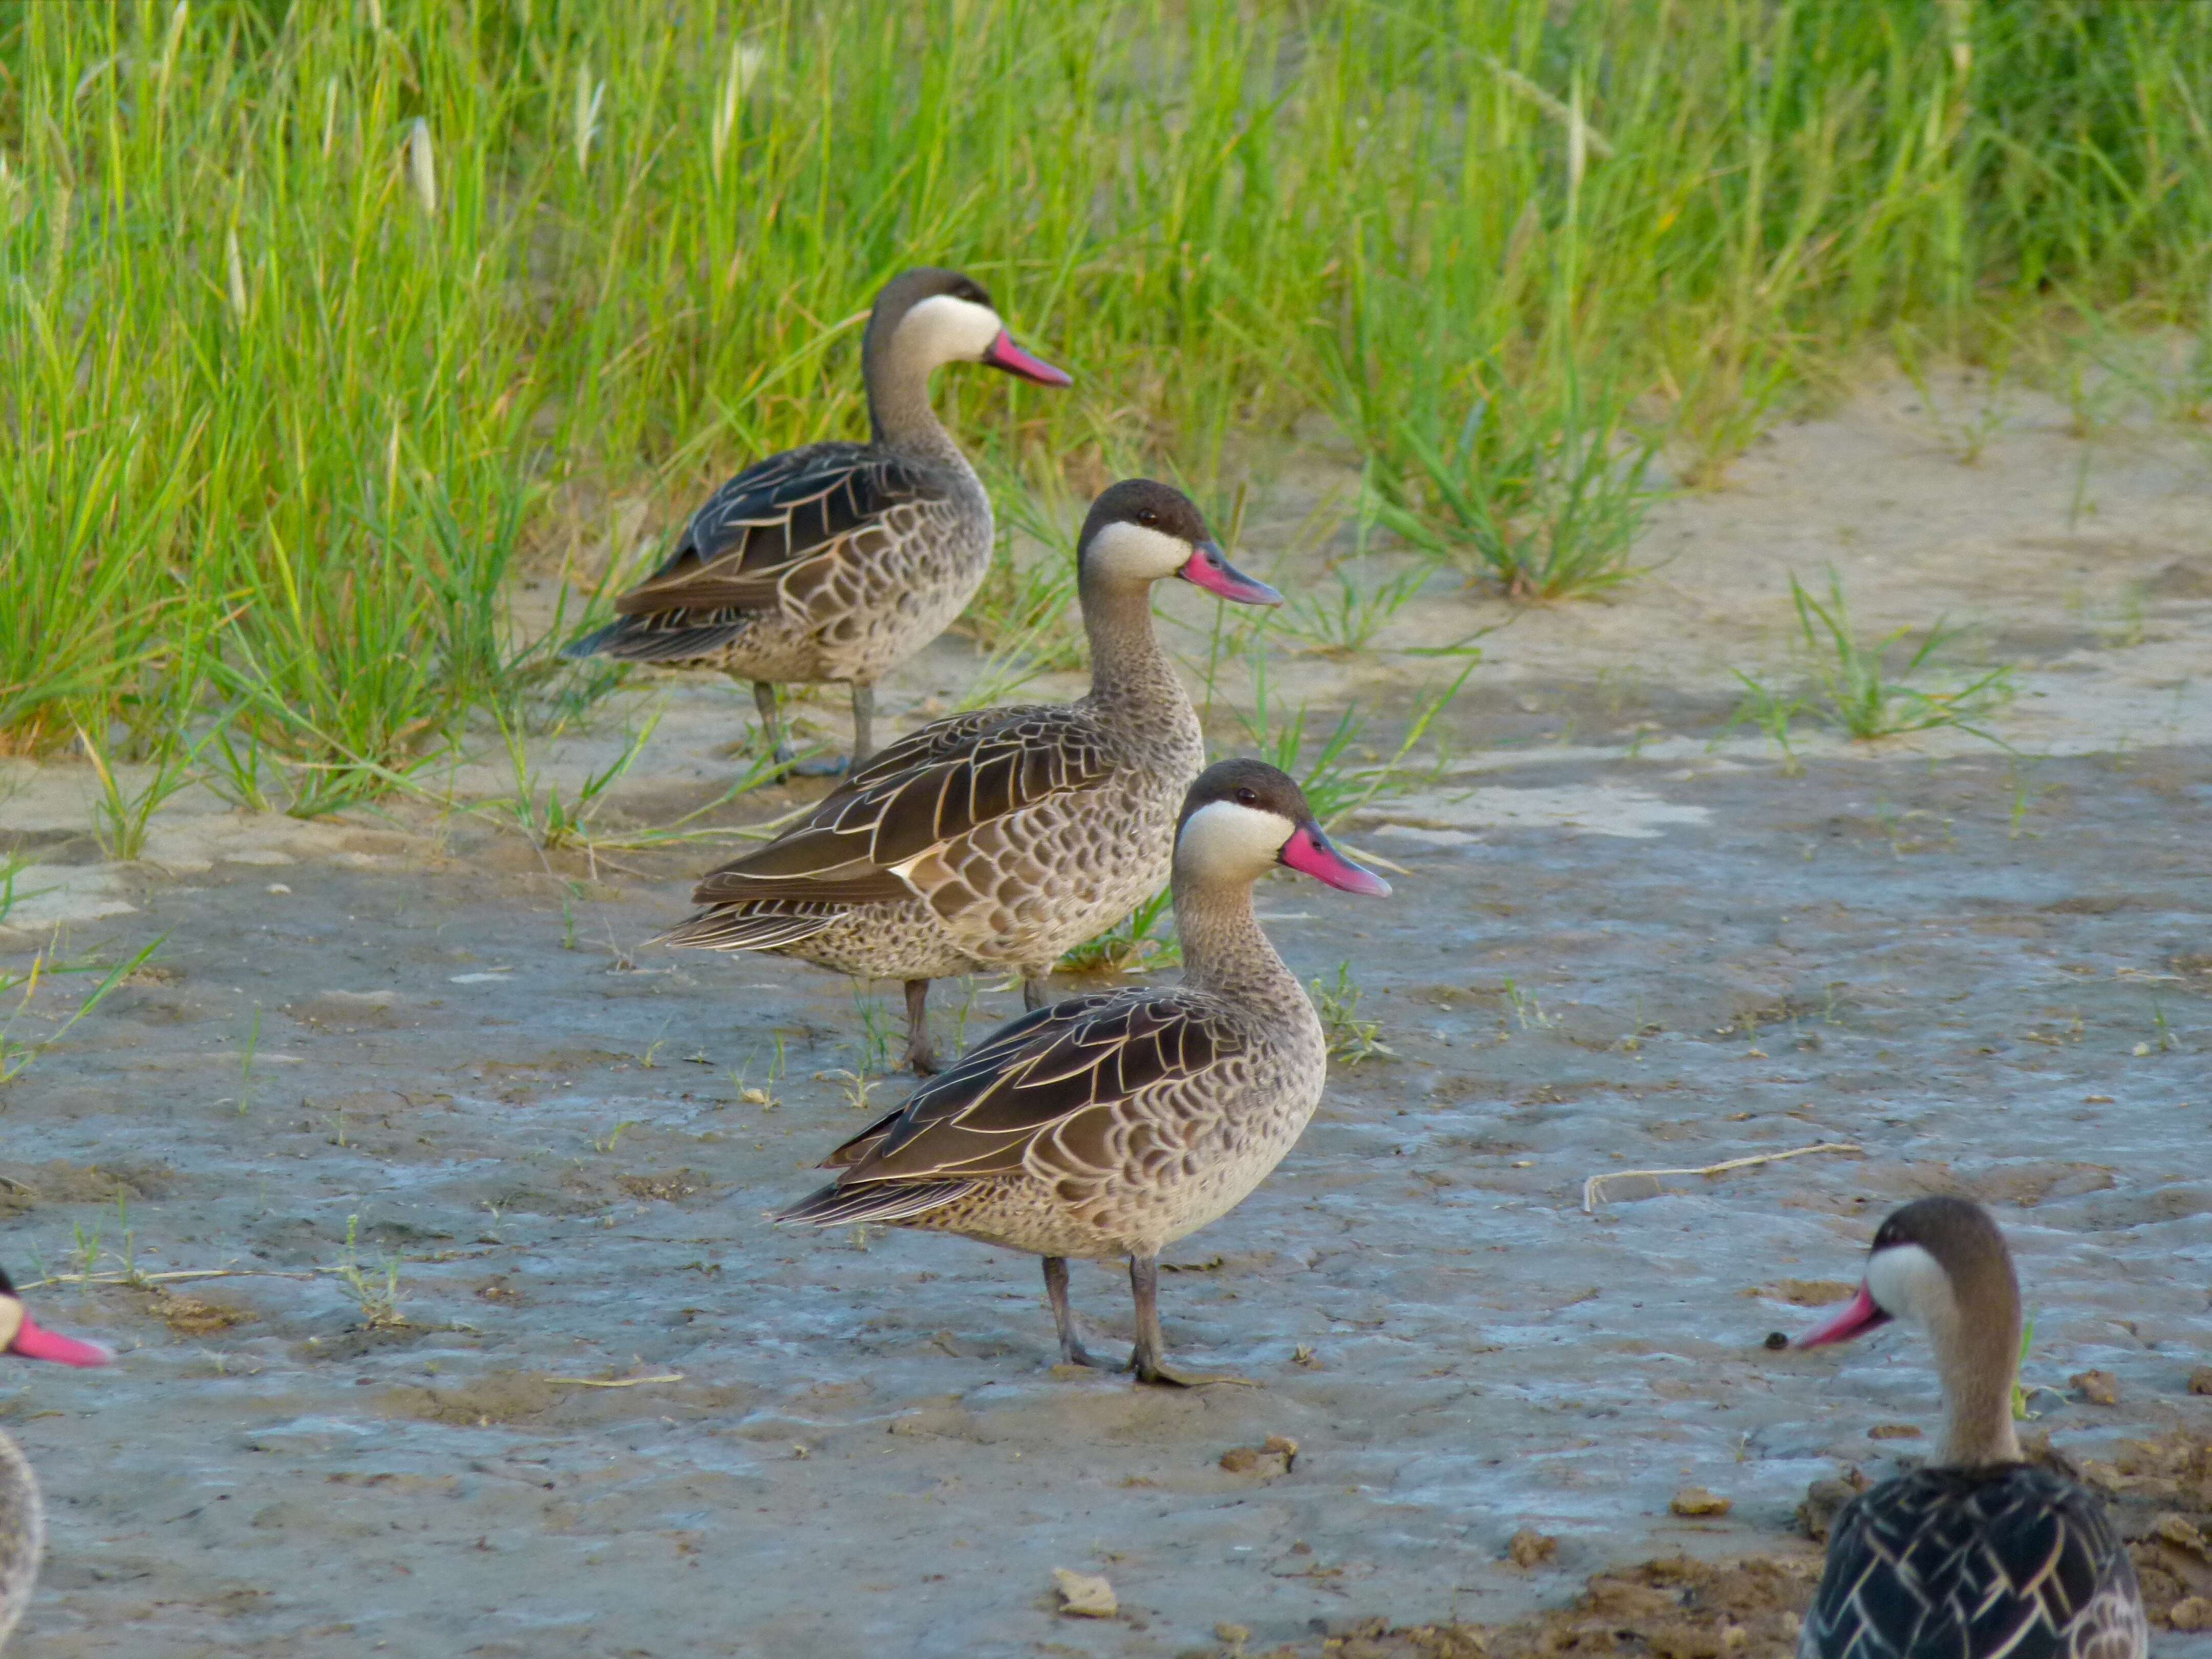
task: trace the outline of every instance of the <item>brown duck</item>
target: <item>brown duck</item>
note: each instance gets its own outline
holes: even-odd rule
[[[1152,630],[1152,587],[1178,576],[1233,603],[1273,605],[1281,596],[1231,568],[1189,498],[1164,483],[1133,479],[1113,485],[1094,502],[1078,540],[1079,593],[1091,655],[1092,690],[1073,704],[997,708],[933,723],[893,744],[774,842],[705,876],[693,896],[705,908],[663,937],[672,945],[788,954],[853,975],[905,981],[908,1015],[908,1061],[924,1074],[936,1068],[925,1012],[929,981],[953,974],[1012,969],[1023,974],[1028,1006],[1038,1006],[1044,979],[1060,954],[1117,923],[1166,880],[1177,810],[1205,759],[1197,713]]]
[[[1140,1381],[1171,1384],[1218,1380],[1182,1376],[1166,1369],[1156,1299],[1159,1252],[1232,1209],[1261,1182],[1297,1140],[1322,1097],[1328,1044],[1312,1003],[1260,927],[1253,909],[1253,884],[1279,863],[1353,893],[1387,896],[1389,885],[1332,847],[1294,781],[1256,759],[1217,763],[1189,787],[1174,841],[1172,890],[1186,974],[1180,988],[1130,988],[1066,1000],[1009,1023],[826,1160],[836,1179],[776,1218],[823,1225],[873,1223],[946,1231],[1040,1255],[1065,1359],[1092,1364],[1067,1302],[1067,1257],[1129,1258],[1137,1328],[1130,1367]]]
[[[2002,1233],[1984,1210],[1961,1197],[1917,1200],[1893,1212],[1876,1232],[1862,1288],[1843,1312],[1798,1341],[1804,1349],[1845,1341],[1898,1318],[1919,1328],[1934,1346],[1947,1411],[1944,1436],[1929,1465],[1868,1490],[1844,1509],[1832,1528],[1823,1577],[1801,1633],[1799,1659],[2140,1659],[2146,1650],[2147,1625],[2134,1569],[2100,1498],[2065,1477],[2025,1462],[2013,1425],[2012,1402],[2021,1346],[2021,1304],[2011,1256]]]
[[[872,750],[873,690],[878,679],[939,635],[973,598],[988,569],[994,528],[988,499],[973,469],[932,410],[928,387],[933,372],[947,362],[976,362],[1044,386],[1067,386],[1071,378],[1014,343],[981,285],[956,270],[923,267],[896,276],[878,295],[863,340],[862,368],[872,428],[870,442],[818,442],[765,459],[725,483],[693,516],[673,554],[650,579],[617,599],[617,621],[570,644],[562,654],[714,668],[752,683],[764,735],[778,760],[792,760],[777,712],[776,684],[840,683],[851,687],[855,767]],[[803,772],[838,772],[844,761],[799,765]]]

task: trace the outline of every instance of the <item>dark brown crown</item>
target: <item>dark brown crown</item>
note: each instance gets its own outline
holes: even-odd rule
[[[1268,763],[1253,757],[1235,757],[1218,762],[1203,772],[1189,788],[1177,823],[1177,836],[1192,815],[1206,805],[1224,801],[1274,813],[1296,825],[1310,822],[1314,815],[1298,785],[1283,771]]]
[[[1170,485],[1148,479],[1133,478],[1113,483],[1093,501],[1078,540],[1079,557],[1102,530],[1113,524],[1127,523],[1152,529],[1194,544],[1212,538],[1201,511],[1184,493]]]

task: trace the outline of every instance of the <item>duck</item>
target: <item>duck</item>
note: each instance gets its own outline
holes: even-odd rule
[[[1117,923],[1167,880],[1177,811],[1206,761],[1200,722],[1176,668],[1154,635],[1151,591],[1158,581],[1178,577],[1233,604],[1275,605],[1283,596],[1233,567],[1188,495],[1158,481],[1127,478],[1094,500],[1077,539],[1078,593],[1091,654],[1092,689],[1075,703],[999,708],[939,720],[896,741],[773,841],[704,876],[692,895],[701,910],[659,938],[672,946],[778,952],[859,977],[903,981],[908,1017],[904,1064],[926,1076],[938,1069],[926,1012],[930,981],[950,975],[1014,968],[1023,975],[1025,1007],[1042,1006],[1046,978],[1061,954]]]
[[[1861,1286],[1844,1310],[1797,1341],[1806,1350],[1847,1341],[1897,1319],[1917,1328],[1934,1346],[1947,1413],[1943,1437],[1929,1464],[1862,1492],[1836,1518],[1817,1595],[1802,1628],[1799,1659],[2142,1659],[2148,1628],[2135,1571],[2100,1498],[2075,1481],[2023,1460],[2012,1416],[2023,1318],[2016,1273],[2002,1232],[1982,1206],[1959,1196],[1924,1197],[1892,1212],[1875,1235]]]
[[[808,775],[835,775],[848,763],[836,757],[796,762],[777,708],[778,685],[843,683],[851,690],[854,767],[872,752],[875,684],[942,633],[963,611],[986,577],[994,543],[988,494],[930,404],[929,380],[939,366],[972,361],[1043,386],[1067,387],[1072,377],[1015,343],[983,285],[956,270],[928,266],[901,272],[878,291],[862,339],[861,364],[872,428],[869,442],[822,442],[769,456],[727,481],[691,517],[672,554],[651,576],[615,599],[616,620],[568,645],[562,655],[715,669],[751,683],[766,745],[782,770]]]
[[[1171,892],[1185,971],[1181,986],[1088,993],[1030,1012],[1004,1025],[824,1160],[836,1177],[774,1218],[816,1225],[882,1224],[947,1232],[1040,1256],[1063,1360],[1093,1366],[1068,1300],[1068,1259],[1128,1259],[1136,1333],[1127,1367],[1139,1382],[1177,1387],[1246,1379],[1186,1375],[1169,1368],[1157,1304],[1160,1252],[1235,1208],[1297,1142],[1323,1096],[1328,1047],[1313,1003],[1261,927],[1253,908],[1254,884],[1279,865],[1354,894],[1385,897],[1389,885],[1333,846],[1295,781],[1264,761],[1236,757],[1212,765],[1188,787],[1175,830]]]
[[[40,1490],[27,1461],[9,1436],[0,1432],[0,1648],[3,1648],[28,1605],[41,1561],[46,1535]],[[0,1271],[0,1354],[82,1367],[105,1366],[112,1358],[104,1348],[46,1330],[32,1320],[8,1275]]]

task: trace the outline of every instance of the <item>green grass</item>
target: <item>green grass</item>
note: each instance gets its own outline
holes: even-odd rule
[[[1136,906],[1130,915],[1103,933],[1066,952],[1057,965],[1060,971],[1075,975],[1139,975],[1163,971],[1181,964],[1180,945],[1172,931],[1172,892],[1165,887]]]
[[[1356,708],[1346,708],[1325,732],[1309,726],[1310,707],[1302,702],[1294,707],[1273,690],[1265,649],[1255,647],[1248,653],[1255,712],[1235,715],[1243,737],[1233,747],[1249,750],[1294,778],[1323,829],[1333,829],[1358,810],[1433,782],[1446,763],[1441,748],[1433,760],[1418,761],[1413,757],[1480,661],[1479,652],[1467,647],[1464,664],[1449,681],[1416,692],[1403,732],[1387,757],[1370,740],[1371,718]]]
[[[1323,1025],[1330,1059],[1347,1067],[1376,1056],[1395,1058],[1393,1052],[1381,1039],[1381,1022],[1361,1017],[1358,1012],[1364,993],[1352,975],[1349,959],[1340,962],[1333,980],[1317,977],[1311,985],[1316,1011]]]
[[[1278,434],[1306,410],[1328,410],[1370,456],[1407,532],[1523,592],[1577,592],[1633,565],[1613,517],[1622,461],[1663,439],[1691,482],[1716,478],[1774,404],[1906,322],[1932,350],[1969,356],[2043,319],[2197,329],[2212,255],[2212,7],[1906,0],[1313,0],[1307,5],[974,0],[666,8],[657,0],[454,0],[76,5],[9,0],[0,14],[0,404],[11,445],[0,504],[0,745],[30,754],[124,726],[123,760],[180,753],[218,720],[224,744],[201,752],[241,798],[313,813],[391,787],[486,712],[572,684],[514,629],[501,597],[516,563],[564,558],[617,497],[643,496],[665,526],[743,459],[860,427],[854,319],[886,274],[923,258],[963,264],[994,286],[1015,329],[1079,376],[1074,394],[1050,398],[973,370],[945,375],[939,399],[998,477],[1141,461],[1212,488],[1233,434]]]
[[[1618,381],[1589,393],[1585,375],[1569,361],[1553,398],[1540,404],[1518,394],[1503,372],[1480,394],[1447,445],[1441,432],[1401,422],[1395,434],[1404,458],[1385,469],[1382,520],[1413,546],[1490,575],[1510,598],[1549,600],[1586,595],[1618,585],[1637,574],[1627,562],[1655,493],[1646,483],[1656,440],[1632,431],[1627,400]]]
[[[1749,720],[1758,724],[1794,759],[1789,739],[1794,720],[1808,713],[1822,719],[1856,739],[1863,741],[1950,726],[1996,742],[1978,722],[2012,696],[2010,665],[2000,665],[1975,674],[1949,673],[1950,685],[1939,688],[1910,683],[1917,677],[1943,673],[1940,653],[1960,633],[1939,622],[1922,632],[1917,644],[1901,653],[1892,649],[1908,641],[1915,630],[1906,626],[1873,640],[1862,639],[1853,627],[1839,578],[1831,570],[1826,600],[1806,591],[1793,574],[1790,582],[1810,679],[1803,693],[1788,696],[1735,670],[1747,691],[1730,726]]]

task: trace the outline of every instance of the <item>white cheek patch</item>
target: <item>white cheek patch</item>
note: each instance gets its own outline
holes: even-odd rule
[[[1223,872],[1261,873],[1273,863],[1297,826],[1277,813],[1228,801],[1216,801],[1201,807],[1184,825],[1176,845],[1176,861],[1192,860],[1197,867]]]
[[[941,294],[921,301],[908,310],[897,328],[899,340],[934,363],[980,360],[1004,328],[996,313],[988,307]]]
[[[1127,521],[1116,521],[1103,527],[1092,540],[1087,557],[1101,570],[1121,580],[1133,582],[1155,580],[1172,576],[1188,562],[1194,550],[1188,543],[1164,532]]]
[[[1866,1279],[1876,1304],[1892,1316],[1925,1326],[1949,1306],[1953,1297],[1948,1276],[1930,1254],[1919,1245],[1897,1245],[1878,1251],[1869,1261]]]

